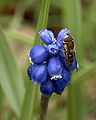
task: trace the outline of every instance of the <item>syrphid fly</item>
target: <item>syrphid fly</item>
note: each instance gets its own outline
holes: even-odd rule
[[[70,70],[70,69],[73,63],[74,62],[76,69],[77,72],[78,70],[78,69],[75,56],[75,50],[76,52],[74,41],[71,35],[67,34],[69,35],[64,36],[64,37],[62,41],[58,41],[63,45],[64,49],[65,50],[59,49],[56,50],[64,51],[65,59],[65,60],[59,70],[61,69],[65,62],[66,62],[69,72]],[[58,33],[59,33],[60,29],[62,29],[62,27],[60,26],[56,26],[58,27],[52,27],[48,29],[54,32],[52,33],[56,34],[55,35],[56,38]]]
[[[76,49],[75,51],[75,45],[73,39],[71,35],[66,35],[63,39],[62,43],[64,47],[65,59],[65,60],[67,64],[69,70],[72,65],[74,60],[76,69],[78,72],[77,65],[77,64],[75,60],[76,58],[75,57],[75,53]]]

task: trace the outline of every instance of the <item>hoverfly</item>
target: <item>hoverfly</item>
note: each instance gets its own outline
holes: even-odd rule
[[[62,64],[62,65],[59,70],[61,69],[65,62],[66,62],[69,72],[70,70],[71,65],[72,67],[73,62],[74,62],[76,69],[77,72],[78,70],[78,69],[75,56],[75,50],[76,52],[75,47],[74,41],[71,35],[67,34],[69,35],[67,35],[64,37],[62,43],[60,40],[59,42],[63,45],[64,49],[65,50],[59,49],[55,49],[57,50],[64,51],[65,56],[65,60]],[[56,35],[55,38],[59,32],[61,27],[57,27],[57,30],[55,26],[54,30],[53,27],[50,29],[48,30],[52,30],[55,34]],[[55,29],[56,31],[57,32],[54,31]]]
[[[69,70],[72,65],[74,60],[76,69],[78,72],[77,65],[77,64],[75,60],[76,58],[75,57],[75,53],[76,49],[75,51],[75,45],[73,39],[71,35],[66,35],[63,39],[62,43],[64,47],[65,59],[65,60],[67,64]]]
[[[76,69],[77,72],[78,70],[78,69],[75,56],[75,50],[76,52],[75,47],[75,45],[73,39],[71,35],[66,35],[63,39],[63,41],[61,42],[64,48],[64,50],[60,49],[55,49],[57,50],[64,51],[65,56],[65,60],[62,65],[59,70],[61,69],[65,62],[66,61],[67,66],[69,71],[70,71],[70,67],[72,66],[73,62],[74,62]]]

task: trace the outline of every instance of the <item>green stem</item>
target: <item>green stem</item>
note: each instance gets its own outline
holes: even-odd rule
[[[39,114],[38,120],[45,120],[46,115],[47,111],[49,98],[48,97],[44,97],[42,94],[41,99],[41,101]]]

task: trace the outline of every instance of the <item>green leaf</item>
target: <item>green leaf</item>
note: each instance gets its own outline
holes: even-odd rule
[[[73,84],[77,84],[78,82],[83,81],[84,78],[89,77],[87,76],[95,72],[93,71],[96,71],[96,62],[94,63],[89,65],[89,67],[87,64],[87,67],[80,70],[79,72],[72,75],[73,83]]]
[[[21,116],[21,120],[32,120],[34,111],[36,97],[37,95],[37,86],[33,85],[29,80],[27,86],[26,90],[25,97],[22,110]],[[35,100],[34,101],[34,99],[35,99]]]
[[[1,30],[0,31],[0,82],[2,89],[6,96],[10,104],[10,105],[14,111],[17,115],[18,116],[20,116],[21,107],[23,100],[25,89],[24,84],[24,80],[23,80],[20,72],[15,59],[14,57],[11,49],[3,34]]]
[[[12,109],[10,109],[9,108],[8,113],[6,117],[6,120],[13,120],[13,118],[15,115]]]
[[[1,88],[1,85],[0,88],[0,120],[2,116],[2,112],[3,108],[2,110],[3,106],[3,92]]]
[[[96,23],[95,20],[96,22],[96,0],[93,0],[90,7],[88,9],[86,16],[85,15],[86,18],[83,23],[83,34],[82,41],[84,42],[82,42],[83,52],[84,50],[84,48],[88,47],[87,48],[91,45],[93,47],[90,47],[90,51],[92,48],[93,53],[92,51],[90,58],[91,56],[91,59],[95,57],[94,55],[96,50],[95,48],[96,48],[94,43],[95,39],[94,37],[95,33],[94,27]],[[84,52],[83,53],[82,51],[83,55],[84,55]]]
[[[42,3],[40,12],[39,16],[38,21],[36,32],[35,39],[34,46],[40,44],[42,44],[42,42],[40,38],[38,32],[39,34],[40,30],[42,30],[43,23],[44,21],[43,20],[44,16],[45,2],[47,1],[43,0],[42,1]]]
[[[3,30],[3,32],[6,37],[9,41],[15,41],[24,45],[32,46],[34,41],[33,37],[31,36],[22,35],[17,31],[7,30]]]
[[[36,85],[32,85],[32,84],[30,81],[27,85],[27,87],[24,101],[22,111],[21,118],[19,119],[23,120],[27,120],[25,119],[29,120],[33,120],[34,114],[35,104],[36,106],[37,93],[38,87]],[[41,31],[39,30],[45,29],[47,26],[48,16],[50,4],[50,0],[43,0],[42,3],[39,17],[38,21],[36,34],[35,37],[35,41],[34,45],[41,44],[42,44],[42,42],[40,38],[39,37],[39,33],[37,33]],[[26,110],[25,108],[26,106]]]
[[[93,38],[92,40],[93,33],[93,29],[92,31],[93,24],[92,24],[94,20],[95,19],[96,19],[95,15],[96,17],[96,0],[93,0],[93,1],[89,9],[88,10],[86,17],[86,19],[83,23],[84,29],[83,35],[84,39],[84,43],[88,42],[89,40],[90,42],[90,38],[92,43]],[[90,35],[91,36],[88,35],[89,33]]]
[[[35,38],[35,42],[34,45],[43,44],[42,40],[40,39],[39,34],[40,30],[47,28],[48,15],[49,13],[50,0],[42,0],[42,4],[39,17],[37,27]]]

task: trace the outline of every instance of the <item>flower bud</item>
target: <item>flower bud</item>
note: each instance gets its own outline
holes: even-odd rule
[[[53,43],[55,40],[53,32],[50,31],[46,29],[47,30],[41,30],[39,33],[39,35],[42,41],[47,45]]]
[[[62,74],[62,70],[61,66],[62,64],[59,58],[54,57],[50,59],[48,65],[48,71],[50,75],[52,78],[50,79],[55,79],[63,77],[60,75]],[[60,70],[60,68],[61,68],[61,69]]]
[[[52,80],[49,79],[49,80],[41,84],[40,89],[40,90],[45,97],[50,97],[55,90],[55,86]]]
[[[70,83],[71,78],[71,74],[65,69],[63,69],[62,78],[60,79],[58,79],[55,81],[58,86],[63,87],[68,86]]]
[[[56,86],[55,90],[55,94],[56,93],[59,95],[61,95],[65,87],[57,86],[56,84],[55,88]]]
[[[37,46],[34,46],[31,50],[29,54],[29,58],[30,57],[32,62],[36,64],[40,64],[47,60],[49,55],[47,51],[47,48],[45,46],[39,45],[35,45]]]
[[[32,83],[33,83],[37,85],[41,85],[43,82],[47,81],[48,77],[48,70],[46,65],[38,65],[35,67],[34,68],[32,71],[32,81],[31,79]]]
[[[70,32],[70,31],[65,28],[66,29],[63,29],[59,32],[57,37],[57,41],[62,41],[65,36],[71,33]]]
[[[33,69],[37,66],[35,64],[31,64],[28,69],[27,72],[27,74],[30,80],[32,80],[32,73]]]

